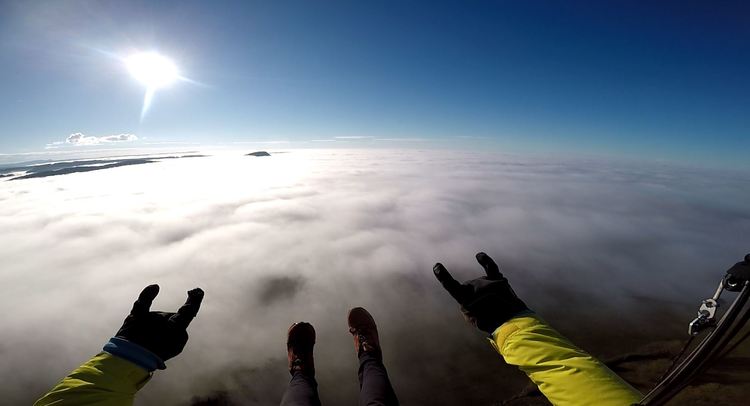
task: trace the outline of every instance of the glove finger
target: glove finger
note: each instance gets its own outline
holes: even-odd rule
[[[437,279],[453,298],[461,304],[463,300],[463,292],[462,285],[452,277],[446,268],[440,263],[436,263],[434,267],[433,266],[433,271]]]
[[[477,327],[477,318],[462,305],[461,304],[460,308],[465,320],[470,324],[475,327]]]
[[[134,316],[138,316],[148,314],[153,301],[159,292],[159,286],[156,284],[152,284],[143,289],[138,298],[134,303],[130,314]]]
[[[184,305],[180,307],[176,314],[170,317],[170,320],[182,328],[187,328],[190,323],[196,316],[198,312],[204,296],[204,291],[199,288],[188,291],[188,297]]]
[[[484,269],[487,275],[491,279],[501,279],[503,276],[499,269],[498,265],[494,261],[490,256],[483,252],[476,253],[476,258],[479,263]]]

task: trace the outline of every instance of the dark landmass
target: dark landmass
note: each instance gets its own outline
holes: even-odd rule
[[[255,152],[254,152],[246,154],[246,156],[251,156],[260,157],[271,156],[271,154],[265,151],[257,151]]]
[[[22,168],[34,165],[49,163],[55,161],[47,160],[35,160],[31,161],[26,161],[14,163],[4,164],[0,164],[0,173],[5,173],[13,171],[15,169]]]
[[[35,160],[4,164],[0,164],[0,174],[7,174],[11,172],[26,171],[30,168],[45,165],[59,163],[77,163],[83,166],[83,162],[108,162],[134,158],[153,159],[185,158],[196,157],[206,157],[210,155],[199,154],[197,151],[185,151],[181,152],[175,152],[170,155],[164,156],[152,153],[148,154],[137,154],[115,155],[98,158],[65,160]]]
[[[10,173],[0,173],[0,177],[9,177],[14,176],[16,172],[21,172],[24,174],[10,179],[11,181],[35,178],[64,175],[75,173],[102,170],[125,166],[137,165],[157,162],[161,160],[172,159],[205,157],[208,155],[192,154],[190,155],[179,155],[144,158],[108,159],[82,160],[59,162],[12,167],[2,170],[2,172],[12,172]]]
[[[207,157],[210,155],[200,154],[190,154],[188,155],[171,156],[167,157],[159,158],[157,159],[170,159],[189,158],[196,158]]]
[[[56,169],[37,171],[33,171],[29,174],[13,178],[12,180],[18,180],[63,175],[80,172],[87,172],[99,170],[109,169],[122,166],[126,166],[143,164],[156,162],[154,160],[138,159],[133,159],[131,160],[125,160],[104,165],[88,166],[77,166],[65,167],[60,169]]]
[[[99,159],[95,160],[82,160],[50,163],[14,168],[17,171],[23,171],[28,174],[32,174],[48,172],[53,172],[65,169],[87,166],[92,166],[105,165],[117,162],[125,162],[131,160],[120,160]]]

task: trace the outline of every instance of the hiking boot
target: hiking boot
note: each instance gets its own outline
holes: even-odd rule
[[[304,374],[313,377],[315,372],[314,367],[313,349],[315,342],[315,331],[312,325],[306,322],[298,322],[291,325],[288,331],[287,347],[288,355],[288,364],[289,370],[292,375],[298,371]]]
[[[355,348],[358,356],[364,353],[372,353],[379,357],[382,357],[377,328],[374,319],[368,311],[361,307],[357,307],[350,310],[348,317],[349,332],[353,335]]]

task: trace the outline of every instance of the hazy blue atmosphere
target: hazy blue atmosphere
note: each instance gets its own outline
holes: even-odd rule
[[[325,2],[79,1],[50,2],[3,1],[0,11],[0,75],[3,89],[0,101],[0,153],[40,151],[76,133],[97,137],[133,133],[140,147],[167,142],[212,144],[281,141],[304,147],[421,147],[487,149],[498,151],[585,154],[673,160],[691,164],[747,168],[750,92],[750,5],[742,1],[472,2],[371,2],[329,1]],[[131,78],[118,57],[155,49],[173,59],[184,76],[201,84],[182,82],[156,93],[152,107],[141,121],[143,87]]]

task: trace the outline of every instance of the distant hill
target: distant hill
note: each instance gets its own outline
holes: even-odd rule
[[[257,152],[252,152],[245,155],[247,156],[251,156],[260,157],[271,156],[271,154],[265,151],[255,151]]]

